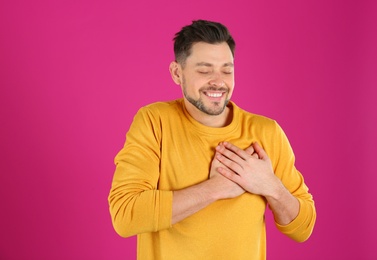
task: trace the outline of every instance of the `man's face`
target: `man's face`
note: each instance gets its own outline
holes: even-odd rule
[[[181,85],[185,100],[186,106],[190,106],[208,115],[219,115],[223,112],[231,97],[234,87],[234,61],[232,53],[227,43],[215,44],[211,44],[201,42],[193,44],[191,55],[187,58],[184,66],[182,69],[182,80]]]

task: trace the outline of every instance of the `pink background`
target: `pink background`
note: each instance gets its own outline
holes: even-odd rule
[[[276,119],[286,131],[296,154],[298,167],[302,172],[315,198],[318,216],[316,227],[309,241],[302,244],[295,243],[277,232],[268,213],[268,259],[377,259],[376,194],[376,120],[377,54],[376,1],[244,1],[240,0],[226,1],[120,1],[15,1],[0,2],[0,77],[1,163],[0,168],[1,230],[0,259],[136,259],[136,241],[134,237],[125,239],[118,236],[112,227],[108,210],[107,197],[114,169],[113,158],[123,145],[125,134],[137,109],[151,102],[178,98],[182,93],[169,77],[168,66],[173,57],[172,40],[174,33],[194,19],[208,19],[222,22],[228,26],[237,42],[236,57],[236,90],[233,100],[244,109]]]

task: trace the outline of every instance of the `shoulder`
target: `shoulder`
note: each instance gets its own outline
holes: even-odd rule
[[[255,113],[249,112],[233,104],[234,110],[234,119],[239,123],[239,127],[245,132],[250,133],[255,137],[259,139],[267,141],[267,140],[271,141],[276,140],[277,137],[279,140],[284,133],[277,121],[269,117]]]
[[[182,103],[180,98],[176,100],[152,103],[144,106],[139,109],[136,115],[136,117],[148,118],[153,121],[155,120],[159,121],[163,119],[178,116],[181,114],[182,110]]]
[[[273,119],[266,116],[254,113],[247,111],[242,108],[238,107],[235,103],[232,103],[235,117],[238,117],[238,121],[239,120],[246,124],[255,126],[260,127],[274,128],[278,127],[277,121]]]
[[[140,108],[139,112],[159,113],[162,113],[177,110],[180,106],[181,104],[180,99],[176,99],[178,100],[166,101],[162,101],[149,104],[144,106]]]

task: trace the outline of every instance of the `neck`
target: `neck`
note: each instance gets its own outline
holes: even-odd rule
[[[210,127],[223,127],[229,125],[232,121],[233,115],[232,110],[232,106],[230,105],[226,106],[224,110],[221,114],[217,115],[209,115],[199,110],[191,104],[185,101],[185,106],[187,111],[195,120],[204,125]]]

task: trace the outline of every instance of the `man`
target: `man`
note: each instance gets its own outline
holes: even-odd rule
[[[266,259],[266,236],[264,215],[267,203],[273,213],[277,228],[283,233],[297,241],[305,241],[311,234],[316,218],[314,203],[301,174],[294,166],[294,154],[284,133],[275,121],[243,110],[230,100],[234,89],[234,41],[226,27],[218,23],[200,20],[182,28],[174,38],[175,61],[171,63],[170,70],[173,81],[182,87],[183,98],[169,102],[159,102],[140,108],[126,136],[126,143],[115,159],[116,168],[109,196],[110,211],[114,227],[118,234],[125,237],[138,234],[138,259]]]

